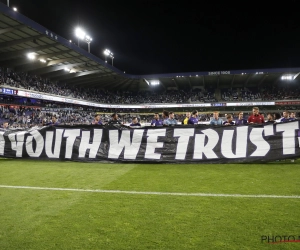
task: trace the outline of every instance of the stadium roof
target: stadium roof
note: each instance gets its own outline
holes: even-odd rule
[[[228,87],[259,86],[266,83],[272,83],[281,80],[283,75],[291,74],[292,79],[298,82],[297,74],[300,72],[300,68],[260,69],[205,72],[196,72],[174,73],[151,75],[133,75],[127,74],[109,64],[52,31],[38,24],[30,19],[15,11],[0,2],[0,66],[12,68],[17,72],[25,72],[55,81],[70,84],[74,86],[95,87],[111,89],[137,90],[143,88],[151,87],[152,81],[159,81],[161,87],[165,89],[172,88],[192,88],[204,86],[207,87]],[[36,58],[32,61],[26,56],[31,52]]]

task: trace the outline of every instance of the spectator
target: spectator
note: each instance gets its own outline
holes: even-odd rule
[[[154,118],[151,123],[151,126],[163,126],[163,121],[159,119],[159,115],[160,114],[156,113],[154,114]]]
[[[130,127],[137,127],[137,126],[141,127],[141,125],[138,121],[137,117],[133,117],[132,120],[132,124],[131,122]]]
[[[274,117],[275,116],[271,113],[268,113],[267,116],[267,120],[264,122],[269,123],[274,123],[275,122]]]
[[[290,121],[298,120],[297,119],[295,115],[295,112],[291,112],[290,115]]]
[[[99,114],[95,114],[94,118],[95,116],[95,118],[93,122],[91,123],[94,125],[102,125],[102,123],[100,119],[101,119],[101,115]]]
[[[4,121],[2,125],[2,128],[5,130],[9,128],[9,123],[6,121]]]
[[[238,118],[235,122],[236,125],[242,125],[247,124],[247,120],[243,118],[243,112],[239,112],[238,117]]]
[[[289,112],[290,111],[286,110],[284,112],[283,110],[283,115],[280,121],[281,122],[286,122],[290,121]]]
[[[223,123],[223,119],[219,118],[219,113],[220,112],[216,111],[213,113],[213,117],[210,122],[210,125],[222,125]]]
[[[248,117],[248,123],[254,124],[253,123],[257,124],[261,124],[265,122],[264,119],[263,115],[259,114],[259,108],[257,107],[253,107],[252,112],[254,113]]]
[[[174,117],[174,112],[170,111],[169,114],[169,118],[164,121],[164,124],[168,126],[173,125],[177,125],[177,121]]]
[[[109,123],[112,124],[122,124],[122,122],[120,121],[117,113],[113,113],[111,116],[111,119]]]
[[[227,114],[226,117],[227,120],[223,122],[223,125],[228,125],[226,126],[231,125],[235,125],[234,121],[233,120],[233,116],[231,114]]]
[[[191,116],[191,113],[190,112],[186,112],[186,116],[184,120],[183,119],[182,124],[187,125],[189,120]]]
[[[165,125],[166,120],[169,118],[169,112],[165,110],[162,112],[163,124]]]
[[[281,118],[282,118],[280,114],[281,113],[274,113],[274,117],[275,123],[277,123],[281,122]]]
[[[192,116],[189,118],[188,123],[189,124],[195,125],[193,124],[198,124],[198,112],[199,111],[195,110],[192,112]]]
[[[56,116],[54,116],[56,115],[52,116],[52,120],[51,121],[48,125],[58,125],[59,123]]]

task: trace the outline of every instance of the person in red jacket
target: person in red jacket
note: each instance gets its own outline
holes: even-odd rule
[[[259,124],[263,124],[265,123],[264,116],[260,114],[259,113],[259,108],[257,107],[253,107],[252,112],[253,110],[253,114],[252,115],[248,117],[248,123],[254,124],[252,123]]]

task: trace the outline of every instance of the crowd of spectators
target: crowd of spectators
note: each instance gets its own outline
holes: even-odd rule
[[[280,100],[292,100],[299,99],[300,95],[300,89],[297,85],[297,87],[287,86],[278,87],[274,86],[271,86],[267,88],[266,87],[262,87],[261,92],[261,97],[263,101]]]
[[[239,98],[239,94],[238,89],[234,88],[227,88],[225,89],[221,89],[221,96],[223,101],[237,101]]]
[[[270,86],[262,86],[262,88],[255,87],[235,88],[229,88],[221,90],[221,96],[223,101],[245,101],[243,102],[252,101],[265,101],[288,100],[292,100],[299,99],[300,93],[300,88],[293,86],[279,86],[274,85]]]
[[[61,83],[48,80],[35,75],[30,75],[26,73],[17,73],[5,68],[0,68],[0,85],[8,86],[52,94],[68,97],[101,103],[112,104],[124,104],[155,103],[186,103],[190,102],[190,93],[182,90],[169,90],[162,92],[140,91],[111,91],[95,88],[88,88],[74,87]]]
[[[245,101],[243,102],[252,101],[261,101],[262,99],[261,95],[257,87],[246,87],[244,88],[231,88],[221,89],[221,96],[223,101],[228,101],[226,102],[233,101]]]
[[[48,124],[51,120],[51,116],[56,116],[61,124],[76,125],[82,125],[86,124],[87,125],[91,124],[94,118],[94,113],[89,111],[73,110],[58,109],[57,111],[42,111],[41,109],[24,107],[12,108],[8,106],[0,106],[0,123],[8,122],[11,127],[26,128],[37,125]],[[108,120],[108,115],[104,115],[103,118]]]
[[[19,128],[26,128],[37,125],[47,124],[51,121],[51,117],[56,116],[60,124],[71,125],[90,125],[94,121],[94,116],[97,112],[86,111],[82,110],[60,109],[53,111],[42,110],[38,108],[22,107],[18,107],[12,108],[9,106],[0,106],[0,125],[4,122],[9,122],[10,127]],[[143,124],[151,123],[153,119],[153,114],[130,114],[122,113],[119,117],[120,121],[125,124],[131,123],[133,117],[137,117],[138,121]],[[111,118],[111,113],[101,113],[101,121],[106,124]],[[210,115],[206,114],[199,114],[198,121],[210,121]],[[185,118],[185,114],[175,114],[175,119],[180,122]]]
[[[198,88],[190,91],[190,102],[201,102],[205,103],[218,102],[218,100],[216,99],[214,91],[211,89],[198,89]]]
[[[161,103],[193,103],[197,102],[208,103],[223,101],[257,101],[288,100],[298,99],[300,95],[300,88],[296,86],[287,86],[281,87],[276,85],[257,87],[231,88],[222,88],[220,99],[216,98],[216,89],[211,88],[209,87],[205,88],[178,90],[167,90],[162,92],[148,91],[122,91],[118,90],[114,91],[110,91],[96,88],[84,88],[73,86],[58,82],[51,81],[36,75],[29,75],[28,73],[20,72],[16,73],[10,69],[0,67],[0,85],[13,87],[63,96],[66,97],[79,99],[101,103],[112,104],[138,104],[142,103],[146,104]]]
[[[29,128],[35,126],[41,126],[50,123],[53,116],[57,117],[58,123],[64,125],[89,125],[93,123],[95,115],[100,112],[88,110],[65,108],[51,109],[51,110],[21,106],[15,107],[7,105],[0,105],[0,125],[7,121],[11,128]],[[120,122],[124,124],[130,124],[135,116],[139,122],[144,125],[148,124],[149,125],[153,119],[155,113],[127,113],[120,109],[119,118]],[[215,112],[207,113],[198,112],[197,118],[200,123],[209,123],[213,118]],[[174,112],[174,118],[180,125],[186,117],[186,112]],[[223,112],[218,115],[224,122],[229,113],[232,115],[233,120],[236,120],[241,112],[237,112],[231,113]],[[111,112],[101,112],[101,122],[104,124],[111,120]],[[267,119],[269,112],[262,110],[260,113]],[[275,110],[271,114],[276,114],[280,119],[282,113]],[[244,112],[244,118],[248,118],[251,113],[250,109],[249,112]],[[298,113],[293,111],[293,107],[284,107],[287,108],[291,108],[290,110],[296,114],[298,118]],[[162,119],[161,114],[160,117]]]

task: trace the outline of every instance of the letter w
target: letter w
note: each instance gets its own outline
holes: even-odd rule
[[[123,129],[122,134],[120,140],[118,140],[118,130],[111,130],[110,129],[109,134],[110,145],[108,158],[111,158],[118,159],[124,148],[124,159],[136,159],[136,157],[140,147],[142,138],[144,131],[145,130],[134,130],[133,132],[132,139],[131,141],[130,132],[132,131],[124,131]]]

